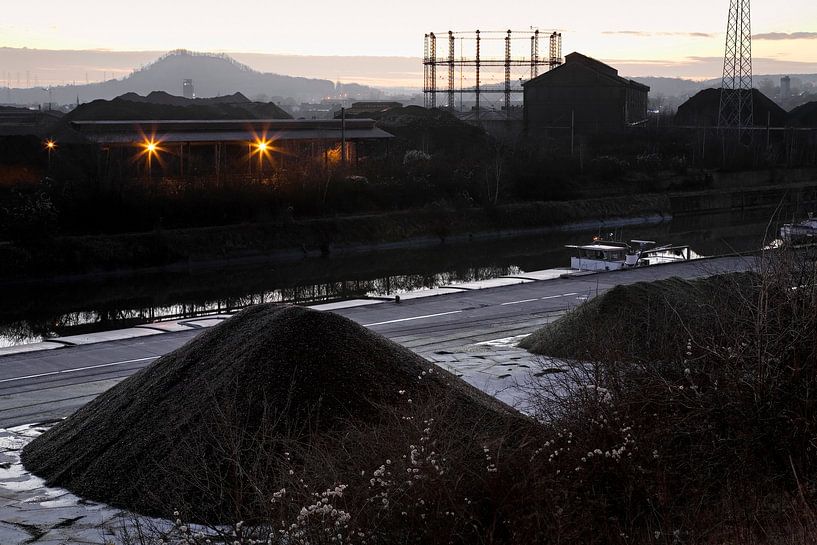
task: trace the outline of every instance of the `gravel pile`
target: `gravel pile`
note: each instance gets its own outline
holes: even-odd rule
[[[25,466],[53,486],[65,487],[80,496],[149,515],[168,516],[183,503],[197,519],[230,522],[236,507],[251,501],[243,497],[248,473],[274,476],[278,470],[276,453],[283,448],[282,438],[296,436],[304,443],[353,425],[377,423],[391,407],[410,396],[417,404],[430,399],[452,398],[458,414],[517,418],[512,410],[440,369],[428,372],[432,365],[412,352],[340,316],[292,306],[261,305],[243,311],[112,388],[28,445],[22,454]],[[265,489],[275,490],[273,481]]]
[[[752,300],[757,297],[757,276],[751,273],[733,273],[691,281],[677,278],[618,286],[578,307],[553,323],[546,326],[523,340],[520,346],[534,353],[559,358],[583,361],[617,361],[646,362],[683,360],[690,338],[702,342],[732,328],[742,327],[734,310],[742,305],[745,300]]]

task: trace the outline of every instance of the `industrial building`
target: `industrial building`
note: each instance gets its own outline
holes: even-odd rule
[[[578,132],[610,131],[644,123],[647,117],[649,87],[620,76],[615,68],[587,56],[575,52],[566,56],[565,63],[523,84],[524,88],[524,122],[526,131],[530,134],[556,129],[574,129]]]
[[[75,121],[70,125],[79,135],[96,144],[113,156],[126,159],[137,153],[148,159],[156,157],[155,173],[170,176],[196,175],[214,173],[217,178],[224,173],[234,174],[286,167],[306,160],[329,164],[344,162],[352,165],[367,154],[372,145],[390,140],[392,135],[376,127],[372,119],[328,120],[295,120],[273,119],[227,120],[201,120],[111,121],[107,120]]]

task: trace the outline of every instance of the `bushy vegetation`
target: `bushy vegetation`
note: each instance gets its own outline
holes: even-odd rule
[[[411,404],[398,392],[384,419],[376,425],[357,425],[326,443],[293,442],[282,458],[275,488],[267,497],[269,516],[225,526],[188,524],[183,507],[169,523],[160,523],[152,531],[133,529],[123,538],[199,544],[224,541],[240,543],[510,543],[647,545],[715,544],[804,545],[817,539],[817,417],[817,286],[814,263],[794,254],[766,258],[752,274],[721,277],[685,285],[675,282],[634,286],[628,298],[618,292],[609,299],[627,307],[645,304],[657,316],[650,331],[626,326],[627,312],[604,316],[590,304],[556,326],[557,335],[573,335],[572,327],[599,329],[581,347],[563,342],[560,354],[582,359],[574,362],[543,360],[550,373],[527,385],[537,425],[512,429],[482,419],[469,435],[443,400]],[[682,291],[689,293],[689,307],[680,304]],[[666,345],[657,350],[643,344],[660,342]]]
[[[637,362],[660,361],[679,363],[685,356],[683,348],[691,337],[704,344],[711,344],[728,335],[743,317],[718,311],[720,309],[739,306],[754,296],[759,277],[755,272],[715,276],[698,280],[675,279],[616,286],[602,296],[591,300],[551,325],[525,339],[521,346],[535,353],[554,357],[584,361],[595,361],[601,358]]]
[[[570,365],[566,374],[549,387],[535,389],[541,416],[554,437],[541,453],[560,474],[556,480],[562,493],[559,505],[567,521],[582,521],[581,543],[809,543],[817,537],[813,506],[817,491],[817,421],[814,409],[817,383],[817,291],[814,262],[799,255],[777,255],[762,261],[754,273],[712,278],[686,284],[677,280],[618,288],[574,312],[528,341],[534,349],[585,363]]]

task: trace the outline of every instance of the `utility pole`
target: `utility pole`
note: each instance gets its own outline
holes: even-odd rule
[[[341,148],[341,163],[343,168],[345,168],[347,163],[346,140],[346,111],[345,107],[341,107],[341,135],[342,139]]]

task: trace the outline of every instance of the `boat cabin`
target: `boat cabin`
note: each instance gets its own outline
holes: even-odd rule
[[[577,255],[572,258],[571,263],[571,268],[584,271],[595,271],[618,270],[633,266],[637,264],[638,256],[633,254],[629,246],[625,243],[607,242],[600,242],[587,245],[577,246],[566,246],[577,251]]]

